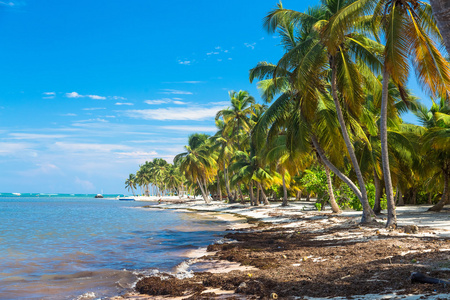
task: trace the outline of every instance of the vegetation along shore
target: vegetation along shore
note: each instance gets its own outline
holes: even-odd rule
[[[391,293],[397,298],[403,295],[448,293],[445,283],[417,285],[410,281],[411,272],[420,272],[432,277],[448,278],[448,238],[442,228],[449,222],[446,214],[439,213],[450,200],[449,182],[450,176],[450,70],[443,38],[439,30],[445,24],[436,22],[430,3],[413,0],[356,0],[342,1],[325,0],[303,12],[284,8],[281,2],[264,17],[263,23],[268,32],[278,36],[285,51],[277,62],[260,62],[249,71],[249,80],[257,83],[265,104],[259,104],[247,91],[229,91],[230,106],[216,113],[217,132],[211,136],[200,133],[190,135],[184,152],[176,155],[172,164],[158,158],[147,162],[126,180],[126,186],[134,193],[138,186],[145,195],[202,195],[206,207],[214,201],[227,211],[246,206],[248,211],[267,209],[269,219],[289,219],[272,223],[259,222],[257,227],[230,232],[226,237],[230,242],[212,245],[207,249],[212,252],[205,259],[230,261],[257,268],[253,271],[235,271],[217,275],[199,272],[189,279],[179,279],[171,276],[143,279],[136,287],[141,293],[206,299],[218,297],[214,292],[203,292],[206,287],[232,291],[239,297],[285,298],[294,297],[346,297],[358,295]],[[427,107],[405,87],[411,72],[433,101],[431,107]],[[303,212],[298,203],[302,198],[315,199],[314,211]],[[400,216],[415,205],[417,210],[407,224]],[[407,123],[402,118],[407,113],[416,116],[416,124]],[[348,209],[360,212],[357,221],[346,213]],[[438,227],[421,223],[434,218]],[[326,205],[330,205],[332,213],[322,211]],[[279,200],[276,209],[271,203]],[[439,1],[431,1],[436,8]]]

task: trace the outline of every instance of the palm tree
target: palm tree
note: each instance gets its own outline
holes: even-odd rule
[[[383,15],[384,21],[380,24],[386,39],[384,59],[383,84],[380,124],[380,130],[383,171],[386,190],[388,209],[388,217],[386,226],[396,225],[395,205],[389,165],[387,130],[388,87],[390,78],[400,87],[405,86],[408,78],[409,64],[408,58],[412,58],[417,76],[422,85],[427,88],[435,95],[441,95],[447,93],[446,89],[450,83],[450,70],[447,63],[432,40],[432,36],[439,36],[438,28],[424,27],[424,18],[431,19],[429,5],[415,0],[403,1],[389,1],[382,1],[378,4],[379,10],[375,10],[374,17]],[[384,16],[382,11],[384,5]]]
[[[363,79],[367,81],[374,81],[370,71],[379,71],[381,66],[378,53],[382,50],[380,45],[364,36],[353,31],[344,31],[336,37],[330,35],[329,31],[325,30],[316,31],[316,29],[325,28],[335,15],[354,0],[341,1],[323,0],[321,6],[303,13],[285,9],[280,5],[266,17],[266,25],[270,31],[274,31],[287,20],[295,21],[301,29],[309,26],[313,29],[304,41],[298,43],[288,51],[278,63],[277,68],[296,67],[299,74],[307,74],[313,78],[296,77],[293,86],[300,91],[304,90],[312,92],[312,96],[317,88],[322,91],[327,89],[326,81],[316,75],[321,72],[310,74],[307,70],[313,68],[310,57],[312,52],[322,53],[320,62],[322,69],[331,68],[330,92],[334,101],[342,135],[359,184],[363,209],[363,215],[362,222],[371,222],[372,214],[367,197],[364,180],[353,147],[345,120],[341,102],[345,104],[347,111],[358,117],[361,108],[361,104],[364,100],[363,93]],[[305,57],[298,57],[307,45],[314,45]]]
[[[219,119],[215,119],[215,123],[218,130],[215,135],[211,137],[212,142],[213,144],[212,149],[217,152],[218,173],[221,167],[222,169],[225,186],[228,199],[229,203],[233,203],[233,199],[231,193],[229,175],[228,164],[230,160],[232,154],[234,150],[231,141],[231,136],[224,131],[225,127],[225,122]],[[219,192],[220,190],[220,179],[217,175],[218,187]]]
[[[129,174],[129,178],[125,181],[125,189],[126,187],[129,191],[131,189],[133,196],[135,196],[134,190],[136,187],[136,177],[133,173]]]
[[[220,111],[216,114],[216,119],[222,117],[225,123],[225,127],[224,129],[225,133],[231,133],[236,142],[238,150],[241,150],[240,144],[241,134],[242,130],[247,133],[250,131],[249,117],[253,112],[251,105],[255,103],[254,98],[246,91],[238,91],[240,92],[231,91],[229,92],[231,103],[231,107]]]
[[[217,165],[216,164],[216,157],[211,154],[211,146],[209,136],[205,134],[197,134],[189,135],[188,145],[184,147],[186,152],[176,155],[173,162],[181,167],[180,168],[184,173],[187,179],[193,183],[197,183],[199,188],[206,203],[210,203],[208,188],[208,183],[212,181],[216,172]]]
[[[449,203],[450,199],[449,183],[450,179],[450,105],[445,98],[443,96],[438,104],[433,101],[432,107],[428,110],[423,106],[419,106],[419,110],[415,114],[426,128],[426,132],[422,136],[421,141],[426,149],[428,149],[424,154],[424,159],[427,163],[428,176],[432,179],[433,184],[437,186],[436,182],[442,182],[443,186],[443,190],[441,200],[435,205],[428,210],[433,211],[440,211],[444,206],[444,205]]]
[[[447,64],[435,45],[433,39],[441,40],[441,37],[431,13],[430,5],[422,1],[414,0],[357,0],[350,3],[333,16],[324,31],[328,39],[327,43],[334,43],[339,40],[346,31],[355,27],[356,21],[361,19],[368,20],[364,15],[373,10],[372,25],[365,23],[365,31],[369,27],[373,29],[374,34],[379,41],[378,30],[384,34],[385,45],[384,52],[382,97],[380,123],[380,132],[382,155],[382,161],[388,208],[388,217],[386,226],[396,226],[395,206],[389,165],[387,127],[388,88],[391,78],[403,93],[409,72],[409,57],[413,61],[413,65],[420,83],[435,95],[446,93],[446,87],[450,82],[450,72]]]

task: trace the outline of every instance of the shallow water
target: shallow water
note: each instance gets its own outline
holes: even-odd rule
[[[153,203],[74,197],[70,198],[14,197],[0,197],[0,299],[75,299],[82,295],[84,299],[95,299],[119,294],[132,287],[140,273],[150,273],[155,269],[170,271],[184,260],[188,251],[204,246],[221,237],[226,223],[193,213],[146,209],[141,207]]]

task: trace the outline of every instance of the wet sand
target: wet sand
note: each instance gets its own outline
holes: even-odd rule
[[[368,226],[359,226],[359,212],[347,211],[340,215],[314,211],[309,203],[298,203],[284,209],[277,204],[266,207],[247,207],[239,205],[223,205],[219,203],[207,206],[200,202],[189,207],[210,215],[217,215],[230,221],[231,230],[220,243],[208,247],[208,251],[197,255],[197,261],[190,266],[193,276],[183,279],[167,276],[167,281],[161,283],[152,278],[143,279],[137,285],[138,291],[151,295],[135,294],[122,295],[121,299],[320,299],[337,297],[359,299],[420,299],[450,299],[450,287],[444,285],[412,284],[410,278],[411,272],[420,272],[432,277],[450,279],[450,241],[448,229],[450,225],[448,212],[430,214],[425,212],[428,207],[399,207],[399,228],[388,230],[384,228],[383,217]],[[261,221],[252,221],[251,227],[241,228],[243,216],[257,218]],[[182,206],[168,205],[164,208],[182,209]],[[418,231],[409,225],[418,225]]]

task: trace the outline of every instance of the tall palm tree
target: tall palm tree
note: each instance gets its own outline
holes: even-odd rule
[[[210,203],[208,188],[208,183],[210,183],[216,174],[216,167],[217,169],[216,158],[212,154],[209,136],[205,134],[200,134],[196,133],[189,136],[188,145],[184,147],[186,152],[176,155],[173,162],[181,167],[180,168],[184,173],[187,179],[193,183],[197,183],[199,188],[206,203]]]
[[[363,222],[370,222],[372,214],[367,197],[364,179],[357,160],[350,137],[342,108],[343,103],[349,112],[358,117],[361,108],[361,104],[364,100],[362,87],[364,81],[374,81],[374,76],[370,75],[371,71],[379,71],[381,66],[380,55],[381,48],[379,44],[356,32],[349,30],[342,31],[338,38],[331,36],[328,31],[320,29],[327,27],[330,20],[342,9],[355,1],[349,0],[340,1],[328,0],[323,0],[320,7],[305,13],[284,9],[281,4],[266,17],[266,25],[269,31],[274,31],[287,20],[291,20],[297,23],[302,28],[308,26],[313,29],[303,42],[298,43],[287,52],[279,62],[277,66],[287,67],[292,66],[299,69],[298,73],[303,75],[307,72],[305,68],[311,69],[311,51],[307,53],[307,57],[298,57],[307,44],[315,45],[312,49],[316,52],[322,52],[321,69],[330,68],[331,78],[329,78],[330,92],[334,101],[342,135],[359,184],[363,209]],[[327,82],[313,74],[309,75],[316,79],[311,86],[311,78],[297,77],[294,82],[294,86],[298,91],[306,90],[314,93],[314,89],[327,90]]]
[[[135,196],[135,194],[134,190],[136,187],[136,177],[135,175],[131,173],[127,179],[126,178],[125,185],[125,189],[126,187],[129,191],[131,189],[133,196]]]
[[[366,25],[364,29],[371,27],[376,37],[381,40],[378,36],[379,32],[383,33],[385,42],[384,52],[382,97],[380,123],[380,131],[383,172],[387,197],[388,215],[386,226],[396,226],[396,217],[392,183],[389,164],[387,129],[388,88],[391,78],[403,93],[409,73],[409,59],[411,59],[421,85],[435,95],[445,94],[450,82],[450,71],[447,63],[436,47],[435,40],[442,41],[441,36],[431,13],[431,8],[429,4],[419,0],[355,0],[335,14],[327,25],[324,31],[329,38],[328,42],[332,43],[338,41],[344,32],[355,27],[356,21],[369,12],[373,12],[372,25]]]
[[[427,88],[435,95],[445,94],[450,84],[450,70],[447,63],[435,45],[432,36],[440,36],[439,31],[431,26],[427,28],[423,21],[424,18],[431,18],[428,4],[419,2],[415,0],[403,1],[380,1],[384,7],[384,20],[381,27],[386,39],[386,44],[384,58],[383,84],[381,114],[380,119],[380,129],[383,171],[386,190],[388,209],[388,215],[387,226],[396,225],[395,205],[389,163],[387,131],[387,121],[388,87],[390,78],[401,87],[405,86],[408,78],[409,62],[408,58],[412,58],[418,79],[422,86]],[[374,17],[383,15],[381,5],[379,5],[380,9],[375,11]]]
[[[222,117],[225,123],[225,127],[224,129],[225,133],[231,133],[236,142],[238,150],[241,150],[240,144],[241,134],[242,130],[247,133],[250,131],[249,117],[253,112],[251,105],[255,103],[255,99],[246,91],[238,91],[240,92],[231,91],[229,92],[231,103],[231,107],[220,111],[216,114],[216,119]]]

